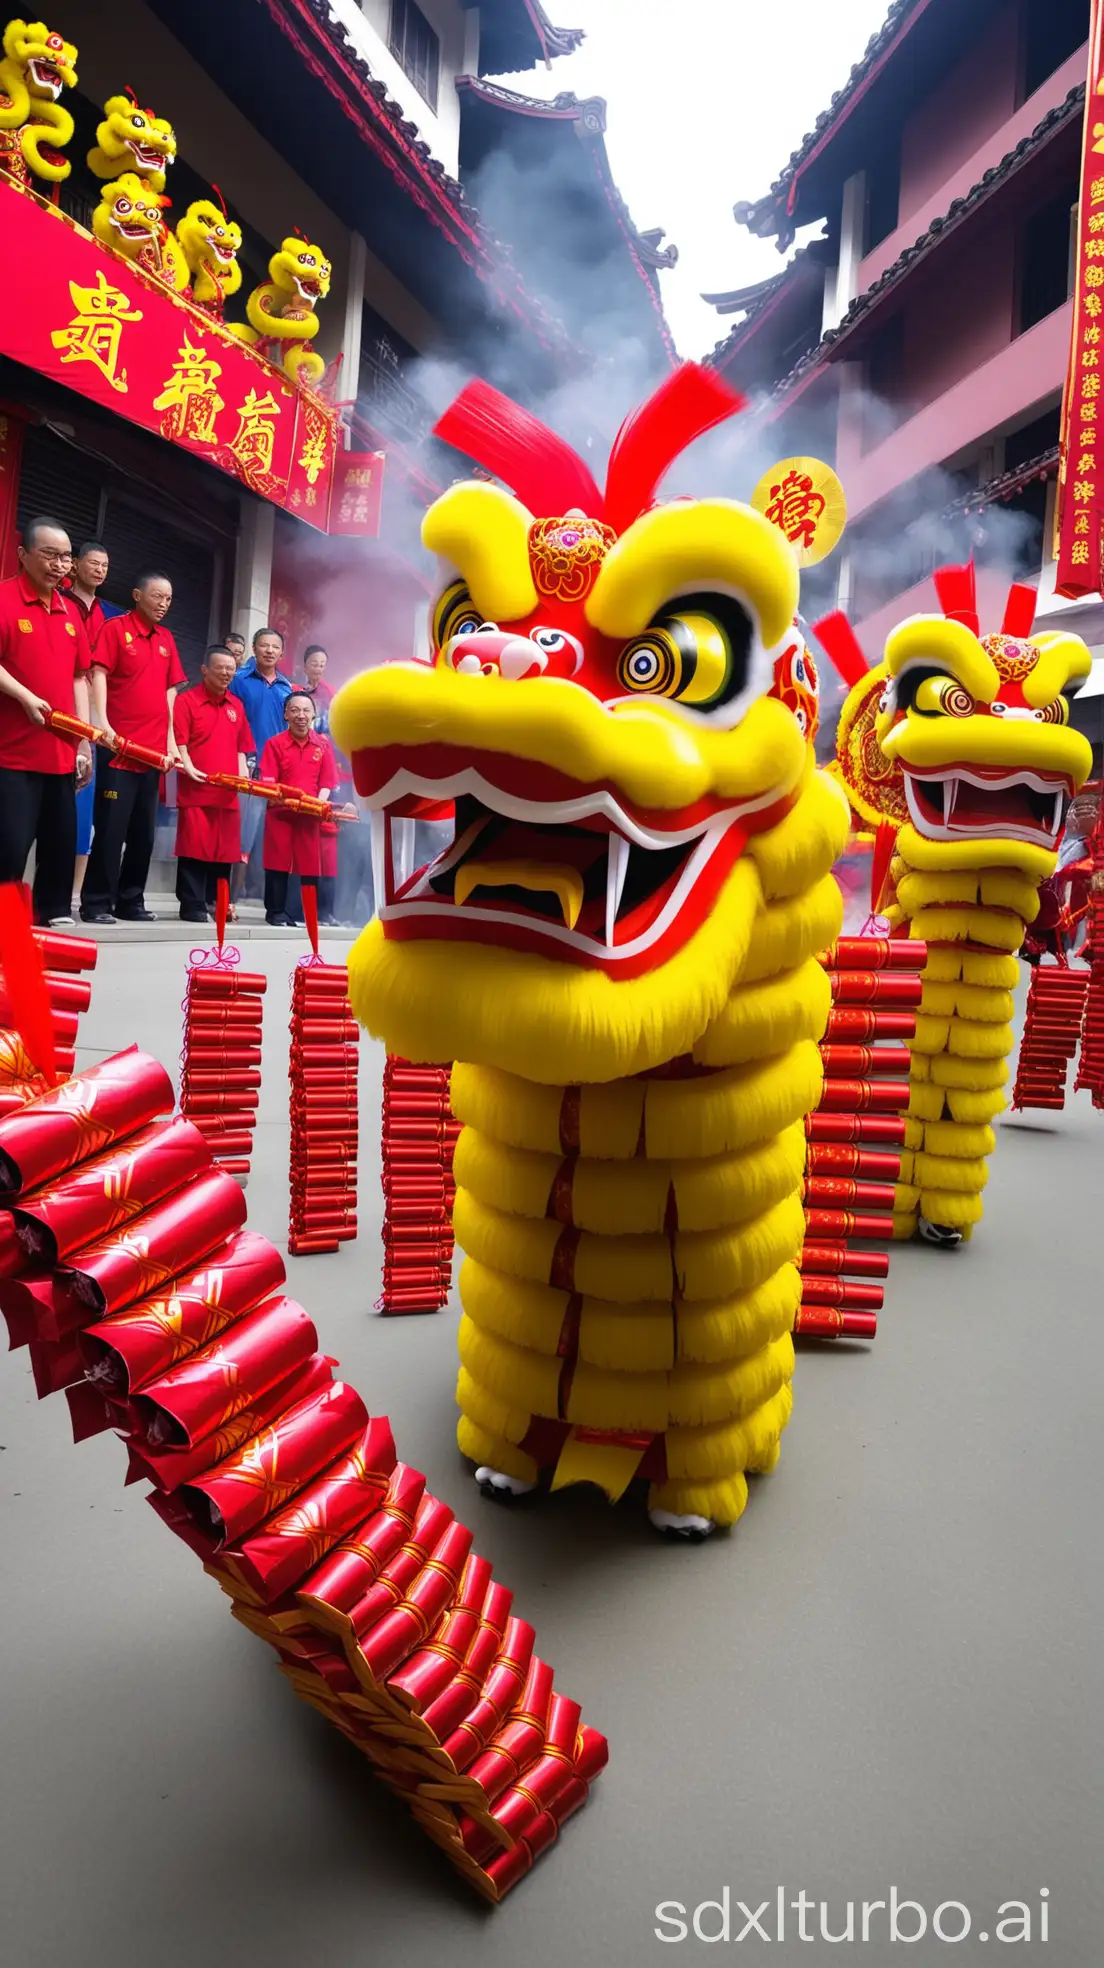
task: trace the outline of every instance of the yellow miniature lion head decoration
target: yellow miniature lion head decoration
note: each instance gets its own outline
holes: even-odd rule
[[[74,88],[77,83],[76,65],[78,49],[42,22],[26,22],[17,19],[8,23],[3,36],[3,50],[6,57],[21,71],[25,87],[32,98],[53,102],[58,100],[63,88]]]
[[[777,656],[790,642],[799,581],[796,560],[784,536],[752,507],[721,499],[653,503],[658,480],[685,445],[741,406],[713,373],[686,364],[623,427],[612,450],[604,494],[568,444],[482,383],[468,386],[436,432],[514,488],[478,481],[453,485],[426,514],[422,539],[445,568],[432,615],[432,661],[385,665],[352,681],[335,700],[332,728],[374,813],[378,919],[359,941],[349,967],[354,1006],[392,1050],[412,1056],[504,1064],[503,1047],[527,1076],[611,1078],[688,1050],[726,995],[758,901],[758,877],[741,852],[751,835],[774,826],[794,804],[810,761],[802,729],[772,691]],[[455,841],[432,865],[404,875],[397,823],[426,803],[455,803]]]
[[[92,220],[93,232],[100,243],[112,247],[130,260],[137,260],[145,247],[158,240],[162,229],[162,199],[133,173],[128,173],[105,186]]]
[[[224,210],[210,200],[202,199],[190,204],[176,229],[176,236],[191,272],[206,268],[224,294],[232,294],[240,287],[242,276],[236,257],[241,248],[243,235],[240,226],[228,218]]]
[[[279,250],[269,262],[269,275],[274,284],[290,294],[303,308],[312,310],[317,303],[327,297],[330,290],[332,267],[322,250],[299,236],[290,236],[283,241]]]
[[[1000,632],[980,637],[973,566],[939,569],[934,577],[944,613],[909,617],[891,631],[882,662],[868,672],[861,654],[839,657],[837,646],[848,637],[837,616],[818,626],[818,632],[853,686],[840,715],[838,771],[859,814],[873,824],[888,819],[899,825],[899,849],[911,866],[926,870],[1015,865],[1038,881],[1052,872],[1069,802],[1091,772],[1091,746],[1069,723],[1069,701],[1092,664],[1083,640],[1069,633],[1032,633],[1036,595],[1030,587],[1013,585]]]
[[[96,131],[97,145],[87,155],[88,166],[98,178],[109,180],[131,172],[157,191],[164,190],[167,167],[175,160],[177,149],[176,135],[170,122],[139,106],[131,93],[110,97],[104,105],[104,116]]]

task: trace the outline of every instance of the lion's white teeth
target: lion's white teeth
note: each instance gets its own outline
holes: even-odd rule
[[[399,818],[391,820],[391,850],[394,885],[396,892],[401,889],[413,873],[415,864],[416,822],[410,818]]]
[[[624,888],[628,868],[630,849],[628,841],[617,832],[611,832],[609,838],[605,925],[605,941],[608,948],[613,946],[616,923]]]
[[[377,909],[392,899],[386,880],[387,842],[389,823],[386,813],[382,810],[373,810],[370,815],[372,869],[374,894]]]

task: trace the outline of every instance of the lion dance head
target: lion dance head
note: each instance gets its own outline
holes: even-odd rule
[[[810,676],[794,619],[799,577],[794,553],[780,532],[752,507],[721,498],[655,503],[658,482],[685,445],[741,406],[714,374],[684,365],[623,426],[612,448],[604,491],[565,441],[482,383],[469,385],[437,427],[437,435],[504,481],[455,483],[427,512],[422,537],[443,567],[431,613],[431,660],[386,665],[355,678],[336,698],[332,727],[373,815],[378,914],[350,959],[351,996],[359,1015],[398,1054],[503,1065],[534,1079],[606,1079],[661,1063],[692,1044],[732,982],[737,873],[748,837],[775,825],[795,802],[812,755],[793,709]],[[455,803],[455,839],[436,861],[401,880],[394,825],[426,803]]]

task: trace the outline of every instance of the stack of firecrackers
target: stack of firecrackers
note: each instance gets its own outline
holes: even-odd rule
[[[53,1037],[55,1075],[67,1077],[73,1070],[79,1019],[90,1003],[91,982],[79,973],[94,969],[99,950],[94,940],[57,934],[49,931],[33,931],[34,940],[41,955]],[[15,1029],[16,1019],[10,994],[0,969],[0,1117],[14,1111],[52,1084],[33,1064]]]
[[[298,965],[293,978],[289,1077],[291,1130],[289,1254],[298,1256],[336,1251],[342,1242],[356,1239],[357,1197],[359,1028],[350,1011],[346,966],[322,963],[315,955]],[[305,889],[304,896],[314,902],[313,892]]]
[[[1104,1109],[1104,817],[1098,820],[1093,839],[1093,873],[1088,912],[1088,947],[1091,954],[1081,1028],[1081,1048],[1074,1090],[1090,1092],[1095,1109]]]
[[[900,1179],[908,1134],[910,1039],[914,1033],[928,946],[914,939],[844,938],[820,958],[831,978],[832,1008],[821,1051],[825,1072],[820,1106],[806,1121],[808,1148],[805,1187],[806,1237],[801,1256],[802,1298],[793,1333],[808,1338],[873,1338],[884,1295],[889,1253],[865,1247],[892,1241],[895,1185]]]
[[[237,970],[238,950],[224,946],[223,935],[228,902],[227,885],[220,881],[216,946],[192,952],[186,989],[180,1111],[202,1134],[220,1168],[243,1181],[248,1177],[261,1087],[262,999],[268,984],[264,974]]]
[[[453,1118],[449,1103],[450,1067],[435,1065],[417,1065],[389,1055],[384,1072],[382,1128],[382,1183],[385,1202],[383,1284],[377,1308],[383,1315],[434,1313],[446,1303],[450,1291],[453,1249],[452,1212],[454,1198],[453,1153],[461,1125]]]
[[[1061,1110],[1065,1104],[1068,1067],[1078,1048],[1089,981],[1087,969],[1040,963],[1032,971],[1027,998],[1024,1023],[1011,1102],[1012,1111],[1027,1109]]]
[[[232,1601],[235,1617],[274,1647],[290,1685],[346,1734],[480,1894],[497,1902],[554,1839],[607,1759],[605,1739],[582,1724],[577,1704],[554,1692],[552,1671],[536,1656],[532,1626],[512,1614],[511,1595],[471,1551],[472,1535],[398,1458],[386,1418],[370,1418],[356,1391],[336,1379],[307,1312],[284,1294],[285,1263],[272,1243],[245,1228],[245,1197],[191,1121],[161,1119],[172,1107],[171,1080],[156,1060],[131,1048],[0,1120],[0,1305],[14,1346],[29,1345],[39,1396],[65,1388],[78,1441],[113,1428],[128,1446],[128,1481],[148,1480],[155,1512],[195,1552]]]

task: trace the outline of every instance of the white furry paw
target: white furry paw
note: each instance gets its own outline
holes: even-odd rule
[[[648,1514],[652,1525],[667,1538],[696,1543],[704,1541],[716,1528],[714,1520],[693,1514],[679,1515],[660,1509],[651,1509]]]
[[[509,1502],[516,1498],[529,1494],[537,1488],[536,1483],[517,1478],[486,1466],[476,1468],[475,1480],[484,1496],[496,1501]]]
[[[921,1215],[918,1219],[918,1233],[921,1240],[942,1248],[955,1248],[962,1244],[963,1238],[961,1229],[932,1223]]]

